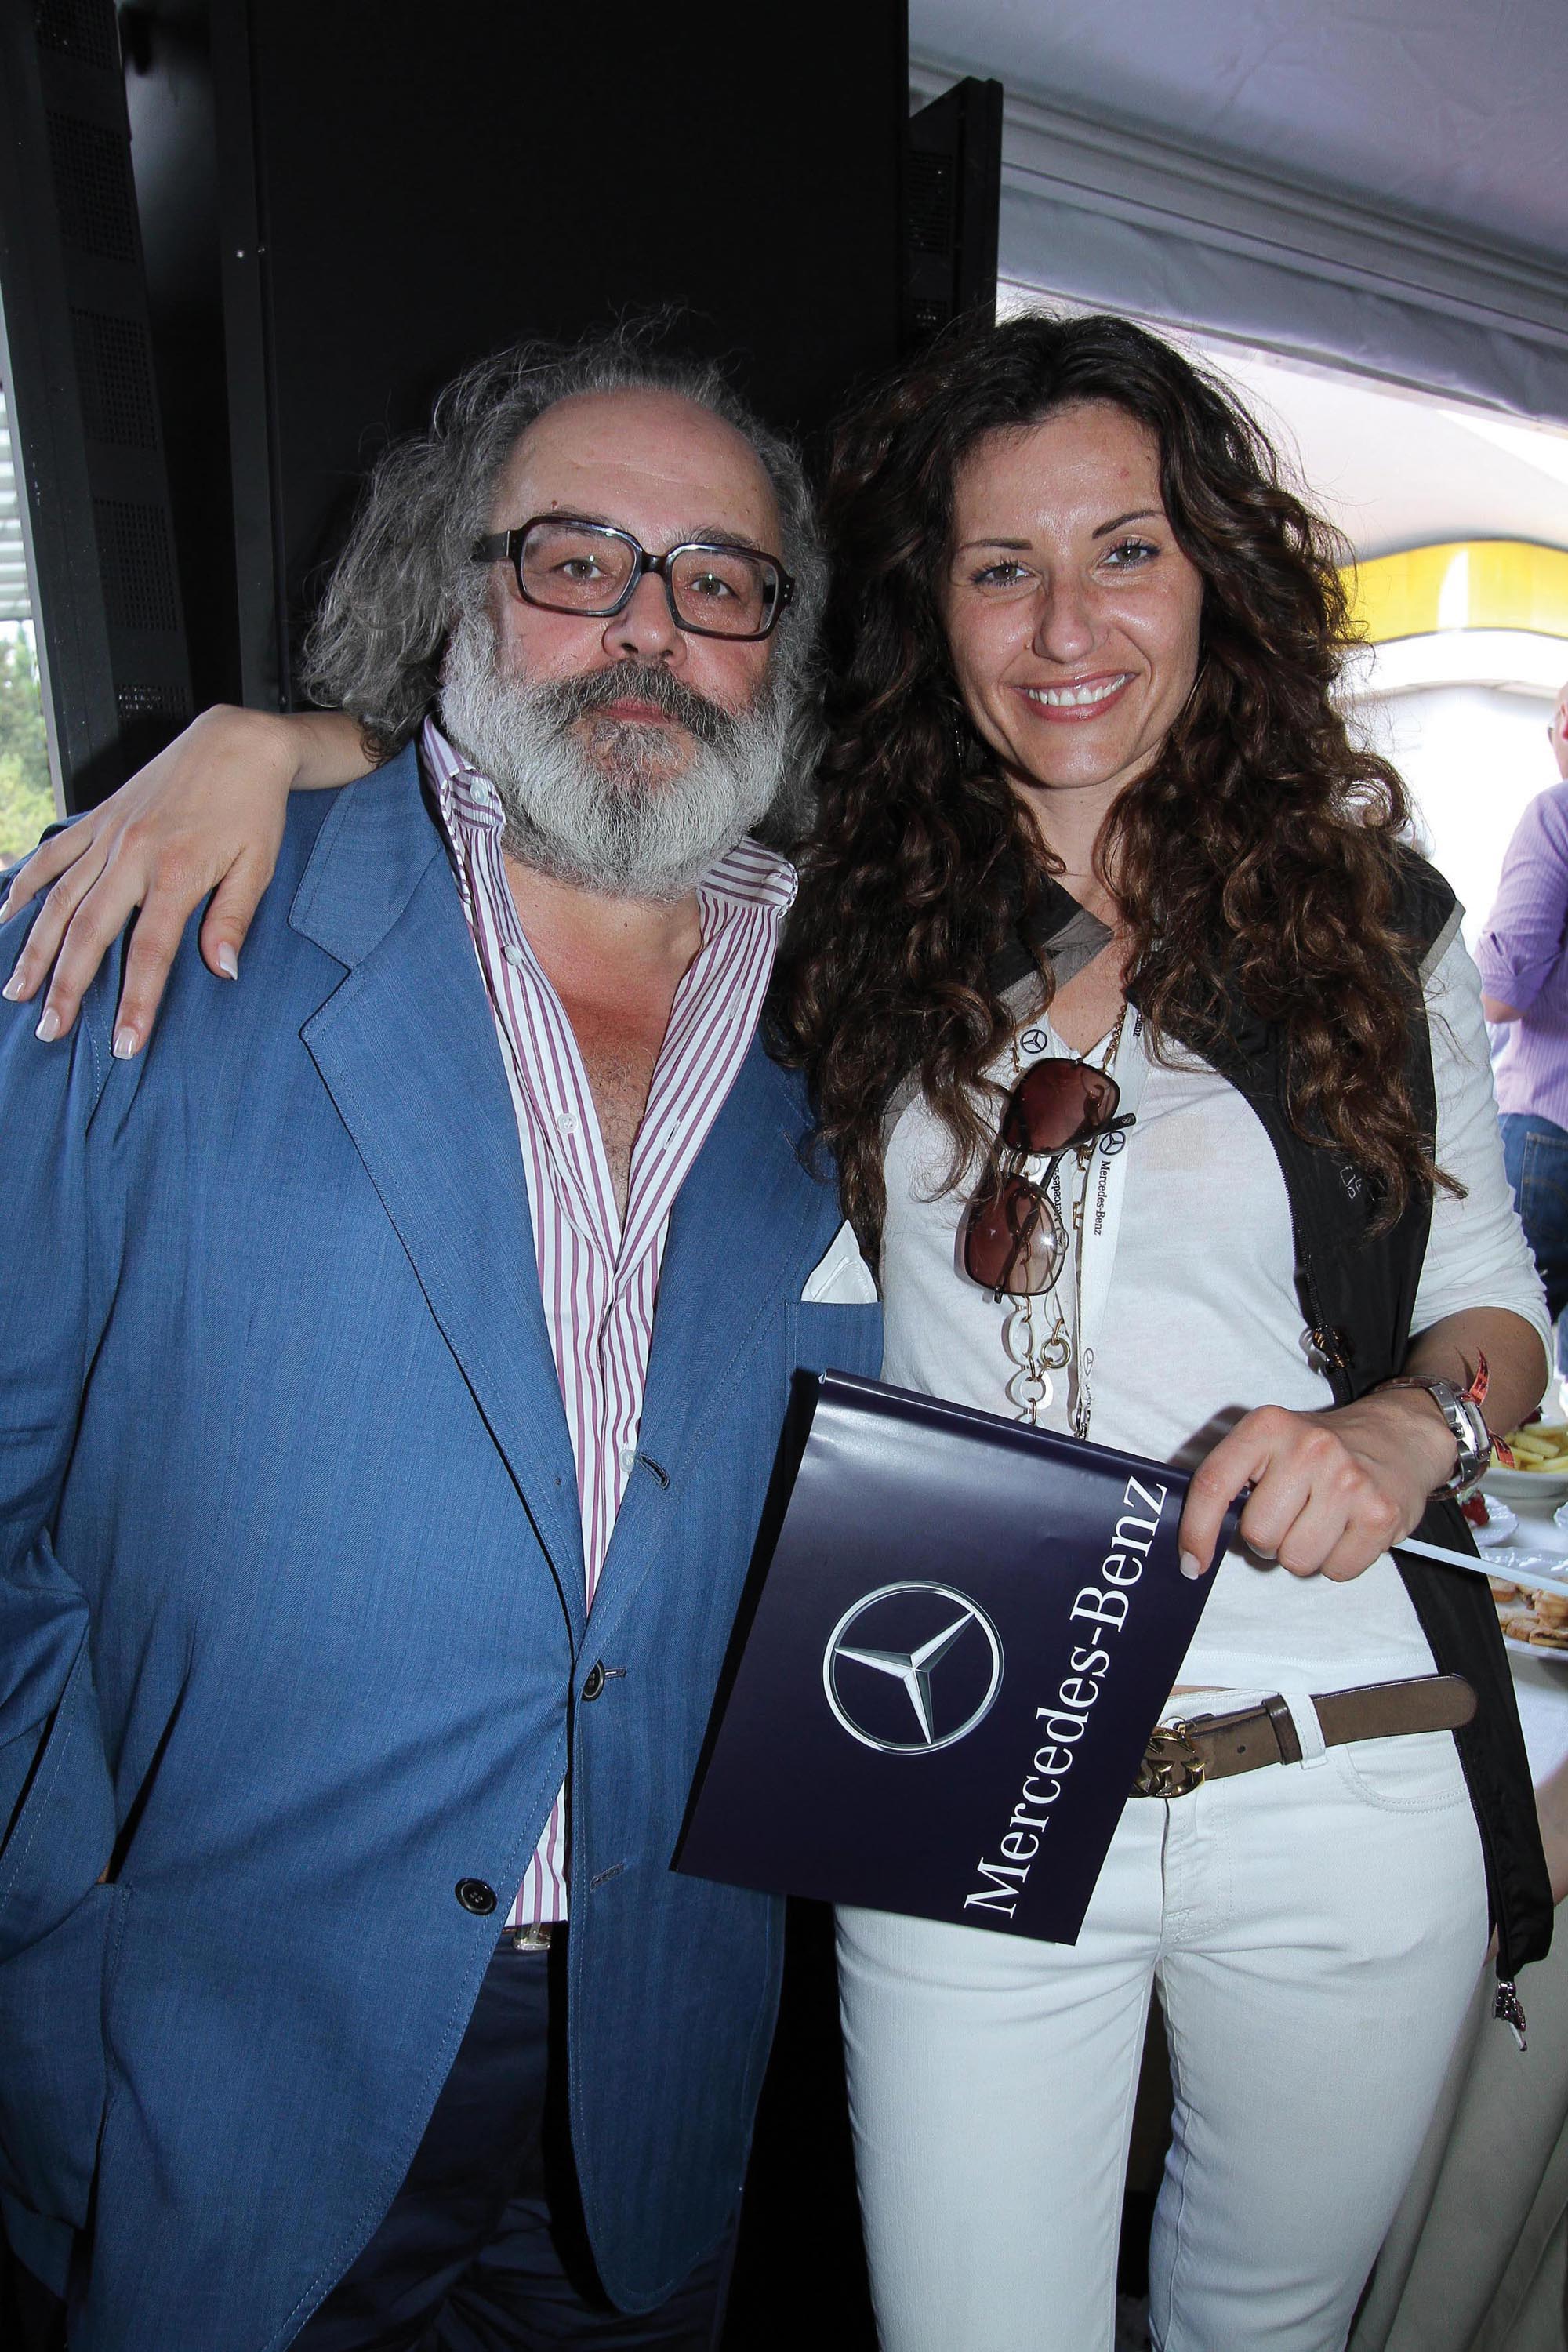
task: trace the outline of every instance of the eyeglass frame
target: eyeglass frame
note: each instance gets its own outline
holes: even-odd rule
[[[624,612],[646,575],[654,574],[662,581],[672,624],[683,632],[736,643],[761,643],[772,635],[795,593],[795,581],[776,555],[739,541],[697,541],[678,543],[660,555],[652,555],[629,530],[574,515],[555,512],[537,515],[511,530],[487,534],[472,545],[470,562],[510,563],[521,597],[536,609],[557,612],[583,619],[609,619]],[[521,556],[526,535],[542,523],[567,524],[626,544],[637,558],[631,575],[614,604],[590,611],[581,606],[549,604],[531,594],[523,583]],[[764,628],[742,632],[709,628],[684,621],[677,610],[669,568],[678,557],[691,552],[750,556],[773,566],[779,578],[779,592]]]

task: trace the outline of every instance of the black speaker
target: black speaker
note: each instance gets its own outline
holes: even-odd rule
[[[201,503],[182,478],[193,464],[209,479],[220,447],[231,479],[235,675],[204,649],[197,685],[279,708],[294,702],[297,637],[367,464],[390,436],[423,423],[434,390],[468,362],[523,335],[574,336],[631,313],[672,308],[681,344],[722,358],[769,418],[808,433],[824,423],[854,379],[889,367],[900,352],[907,39],[905,0],[800,0],[785,16],[693,4],[675,14],[618,5],[589,9],[485,0],[436,13],[419,0],[141,0],[132,89],[138,176],[160,346],[178,354],[171,384],[222,356],[227,414],[187,418],[174,461],[183,533]],[[202,358],[194,324],[201,269],[168,255],[191,238],[191,213],[163,199],[163,182],[199,177],[211,152],[211,317]],[[205,104],[211,117],[205,144],[192,132]]]
[[[993,320],[996,300],[1004,92],[1001,82],[971,78],[961,81],[910,118],[905,187],[905,261],[903,338],[905,350],[916,350],[962,314]]]
[[[151,345],[118,34],[112,0],[16,0],[0,13],[0,277],[7,348],[5,367],[18,487],[26,502],[37,574],[41,660],[68,808],[79,809],[100,798],[182,725],[190,713],[190,684]]]

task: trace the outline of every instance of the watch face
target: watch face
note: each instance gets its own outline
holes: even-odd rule
[[[1491,1448],[1490,1433],[1479,1406],[1447,1379],[1436,1378],[1415,1383],[1427,1389],[1455,1436],[1457,1451],[1455,1469],[1450,1477],[1437,1492],[1443,1494],[1460,1493],[1476,1482],[1489,1463]]]
[[[1447,1379],[1409,1377],[1388,1383],[1393,1387],[1426,1390],[1440,1412],[1456,1441],[1457,1455],[1455,1468],[1449,1478],[1433,1492],[1439,1496],[1461,1495],[1477,1483],[1491,1460],[1492,1437],[1480,1405]]]
[[[1490,1433],[1479,1406],[1472,1400],[1457,1396],[1454,1420],[1459,1444],[1454,1481],[1460,1486],[1471,1486],[1479,1478],[1489,1465],[1491,1454]]]

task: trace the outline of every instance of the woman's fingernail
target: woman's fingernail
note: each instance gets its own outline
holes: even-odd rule
[[[237,958],[235,949],[226,942],[218,949],[216,960],[221,972],[230,981],[237,979]]]
[[[37,1026],[35,1034],[38,1040],[46,1043],[54,1041],[60,1033],[61,1024],[58,1013],[51,1007],[47,1007]]]
[[[132,1058],[137,1051],[139,1041],[139,1034],[133,1026],[123,1025],[116,1031],[112,1045],[113,1056],[124,1060]]]
[[[14,971],[6,981],[0,992],[7,1001],[20,1002],[24,993],[24,982],[20,970]]]
[[[1182,1575],[1191,1580],[1199,1577],[1204,1573],[1199,1559],[1190,1552],[1183,1552],[1180,1557],[1179,1566]]]

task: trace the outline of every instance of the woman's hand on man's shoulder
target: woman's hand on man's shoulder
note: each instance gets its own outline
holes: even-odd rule
[[[15,876],[0,915],[4,922],[46,894],[3,992],[13,1001],[29,1001],[47,983],[37,1033],[46,1044],[68,1033],[92,977],[132,915],[136,915],[114,1028],[114,1053],[127,1059],[145,1045],[188,918],[211,893],[199,940],[204,961],[216,976],[233,981],[251,919],[277,864],[289,793],[299,777],[303,721],[217,705],[205,712],[106,802],[42,844]]]

